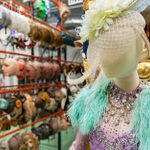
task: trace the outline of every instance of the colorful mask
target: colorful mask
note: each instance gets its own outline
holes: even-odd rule
[[[38,0],[38,2],[37,0],[35,4],[34,2],[34,7],[36,11],[36,16],[41,19],[45,20],[47,13],[47,9],[45,0]]]

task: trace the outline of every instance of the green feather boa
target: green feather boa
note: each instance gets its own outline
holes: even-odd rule
[[[104,112],[108,103],[107,93],[108,89],[112,82],[112,80],[107,80],[104,78],[100,77],[92,86],[90,85],[82,89],[81,91],[77,96],[68,112],[68,114],[71,120],[72,125],[78,127],[82,134],[88,134],[98,126]],[[133,112],[132,129],[135,129],[136,132],[137,142],[140,141],[140,145],[139,150],[146,150],[150,149],[150,86],[149,86],[141,92],[136,101],[135,107]]]

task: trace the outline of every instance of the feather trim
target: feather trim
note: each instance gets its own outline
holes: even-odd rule
[[[102,115],[104,112],[108,102],[107,101],[107,93],[108,85],[112,82],[109,80],[107,80],[103,78],[104,79],[97,79],[96,83],[91,86],[90,85],[84,88],[77,96],[68,112],[68,114],[71,120],[72,125],[78,127],[82,134],[88,134],[89,132],[97,127],[102,117]]]
[[[133,113],[132,128],[135,129],[136,133],[137,141],[141,141],[140,142],[139,150],[146,150],[150,149],[150,87],[147,88],[141,92],[141,93],[138,97],[136,101],[135,109],[134,109]]]

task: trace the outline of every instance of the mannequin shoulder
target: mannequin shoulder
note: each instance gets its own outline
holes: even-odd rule
[[[107,95],[108,87],[110,82],[105,82],[105,84],[96,84],[93,86],[89,86],[81,90],[81,91],[77,96],[73,103],[68,112],[69,117],[73,126],[76,126],[83,134],[87,134],[96,127],[101,119],[105,109],[108,103],[107,99]]]

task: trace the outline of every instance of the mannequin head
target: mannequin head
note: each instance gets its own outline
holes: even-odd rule
[[[17,134],[15,135],[9,139],[9,142],[8,140],[10,150],[18,150],[19,148],[22,143],[22,139],[21,135]]]
[[[36,75],[36,71],[33,65],[33,62],[29,61],[28,63],[27,61],[26,68],[26,76],[29,77],[30,80],[33,80],[34,79]]]
[[[53,65],[54,77],[55,78],[57,78],[59,76],[61,69],[60,71],[60,66],[58,64],[54,63]]]
[[[43,64],[45,75],[45,79],[49,79],[49,71],[48,66],[49,68],[49,63],[48,62],[44,62]]]
[[[7,141],[3,141],[1,142],[0,143],[0,150],[10,150],[9,147],[9,145]]]
[[[106,77],[111,78],[123,78],[128,76],[134,72],[136,70],[139,59],[139,58],[144,47],[144,43],[142,39],[143,38],[138,37],[135,42],[130,48],[129,50],[128,50],[123,54],[119,57],[113,60],[113,62],[107,60],[107,58],[103,60],[101,64],[101,68],[106,76]],[[109,57],[109,53],[108,56],[109,60],[110,59]]]
[[[133,71],[135,71],[142,49],[143,51],[144,42],[137,30],[131,25],[133,24],[138,27],[139,31],[143,30],[145,26],[145,22],[142,16],[138,13],[134,11],[129,11],[122,14],[122,15],[118,17],[113,20],[113,25],[110,26],[108,30],[101,33],[98,37],[93,40],[90,41],[89,50],[88,48],[87,57],[88,59],[90,64],[91,70],[95,71],[100,65],[105,75],[109,78],[109,77],[114,78],[123,78],[130,75]],[[134,20],[134,22],[131,21]],[[137,19],[134,18],[139,18]],[[94,60],[92,59],[95,58]]]
[[[33,150],[37,150],[38,148],[38,139],[36,135],[35,135],[31,132],[27,132],[23,134],[22,137],[23,142],[27,149],[28,148]]]
[[[6,58],[3,63],[3,68],[2,66],[3,74],[6,76],[10,76],[14,75],[19,74],[19,66],[16,60],[11,58]]]
[[[83,36],[83,40],[87,38],[89,38],[89,45],[87,53],[87,59],[89,63],[89,70],[84,73],[84,76],[79,79],[72,82],[73,81],[67,80],[71,83],[80,83],[84,80],[90,75],[94,76],[98,67],[99,67],[103,68],[101,69],[108,78],[123,78],[128,77],[135,72],[137,64],[139,60],[140,55],[143,49],[144,42],[144,40],[147,45],[148,49],[149,47],[149,43],[145,34],[144,29],[145,25],[145,21],[141,14],[135,11],[127,11],[123,12],[117,17],[112,18],[108,18],[107,20],[101,28],[101,23],[100,25],[93,22],[91,23],[93,17],[98,17],[95,15],[100,15],[89,11],[85,16],[85,18],[81,32]],[[92,30],[91,26],[93,26]]]
[[[40,67],[40,63],[38,61],[34,61],[33,63],[34,69],[35,67],[36,74],[35,79],[38,80],[40,79],[41,74]]]
[[[32,119],[36,114],[37,109],[36,108],[35,103],[34,103],[32,98],[28,93],[24,93],[24,95],[26,98],[26,100],[23,104],[24,113],[25,121],[27,122],[31,120],[32,120]]]
[[[15,74],[18,76],[19,80],[23,80],[25,78],[26,74],[26,65],[24,60],[23,59],[19,59],[17,62],[19,66],[19,75]]]
[[[66,4],[62,3],[61,4],[61,5],[59,9],[60,11],[60,15],[62,20],[65,21],[66,21],[68,17],[69,17],[71,13],[69,9]]]

